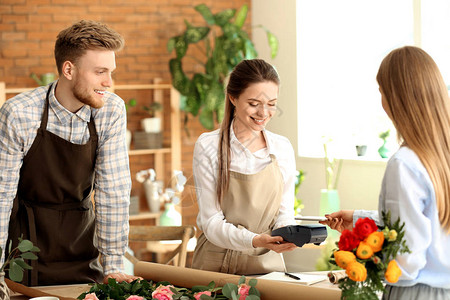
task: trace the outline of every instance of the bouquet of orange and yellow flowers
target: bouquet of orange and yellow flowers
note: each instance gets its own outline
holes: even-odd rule
[[[378,299],[377,293],[384,292],[384,280],[393,283],[397,282],[402,273],[395,260],[396,254],[410,252],[404,240],[404,223],[400,225],[400,218],[392,225],[389,211],[386,215],[383,211],[382,217],[385,228],[380,232],[374,221],[368,218],[358,219],[352,231],[348,230],[344,230],[341,235],[340,239],[337,243],[338,249],[332,255],[330,262],[346,270],[347,277],[339,280],[339,287],[342,291],[342,299]]]

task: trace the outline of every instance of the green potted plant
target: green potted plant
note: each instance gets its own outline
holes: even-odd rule
[[[8,252],[9,253],[0,269],[0,299],[10,299],[9,294],[9,289],[4,280],[5,271],[8,271],[8,275],[9,279],[17,282],[21,282],[23,278],[23,274],[24,270],[30,270],[33,268],[24,260],[35,260],[39,258],[32,252],[39,252],[40,250],[38,247],[34,246],[32,242],[26,239],[18,238],[19,242],[17,247],[12,248],[12,241],[9,241]],[[0,247],[0,259],[4,252]]]
[[[161,132],[161,119],[155,116],[156,111],[161,111],[163,107],[161,103],[157,102],[153,102],[148,106],[142,106],[143,110],[147,112],[149,116],[148,118],[145,118],[141,120],[141,125],[144,131],[148,133],[156,133]]]
[[[214,120],[221,122],[224,111],[224,82],[229,73],[241,60],[257,58],[257,52],[247,32],[242,29],[247,15],[248,7],[245,3],[238,11],[234,9],[227,9],[215,14],[203,3],[193,8],[201,14],[206,22],[205,26],[196,27],[185,20],[186,29],[183,33],[169,39],[167,46],[169,52],[175,51],[176,57],[169,61],[173,87],[181,93],[181,109],[186,112],[185,123],[187,122],[189,114],[193,116],[198,116],[201,124],[207,129],[214,129]],[[188,57],[203,65],[203,71],[193,73],[189,79],[182,67],[183,59]],[[271,49],[272,58],[276,56],[278,49],[278,41],[274,35],[265,29]],[[191,57],[186,55],[190,45],[194,45],[201,50],[203,58]]]

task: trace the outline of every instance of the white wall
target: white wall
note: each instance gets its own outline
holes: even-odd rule
[[[275,1],[271,0],[253,0],[251,9],[253,30],[252,37],[260,57],[275,65],[280,75],[282,83],[279,99],[279,107],[281,112],[274,117],[268,126],[268,130],[286,136],[291,142],[297,154],[299,145],[297,125],[297,95],[302,83],[297,81],[296,36],[296,0]],[[386,163],[381,161],[372,161],[346,160],[344,162],[338,189],[341,200],[341,208],[377,209],[378,195]],[[304,202],[305,207],[303,211],[303,215],[318,215],[319,209],[320,189],[325,188],[324,159],[300,157],[297,156],[297,169],[303,169],[306,173],[305,180],[301,186],[299,196]],[[271,60],[266,36],[264,31],[254,26],[263,25],[278,37],[280,44],[278,56]]]

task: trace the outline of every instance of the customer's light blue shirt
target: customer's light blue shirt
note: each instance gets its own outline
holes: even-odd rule
[[[355,210],[353,218],[355,222],[358,218],[369,217],[377,221],[381,219],[381,211],[391,211],[392,222],[400,216],[401,222],[405,222],[405,239],[411,253],[397,256],[396,260],[402,272],[399,282],[391,285],[400,286],[410,286],[420,283],[439,288],[450,288],[450,236],[445,233],[439,221],[434,188],[428,173],[418,157],[412,150],[406,147],[402,147],[389,159],[383,180],[379,200],[379,212]]]

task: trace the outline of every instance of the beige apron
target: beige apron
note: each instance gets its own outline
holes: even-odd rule
[[[248,175],[230,171],[230,180],[229,189],[220,205],[226,220],[239,228],[245,228],[257,234],[266,233],[271,234],[281,204],[284,182],[275,157],[271,155],[272,162],[261,171],[255,174]],[[275,271],[284,271],[281,255],[265,248],[258,248],[244,252],[221,248],[208,241],[203,232],[198,240],[194,254],[192,268],[234,274],[245,275],[260,274]]]

